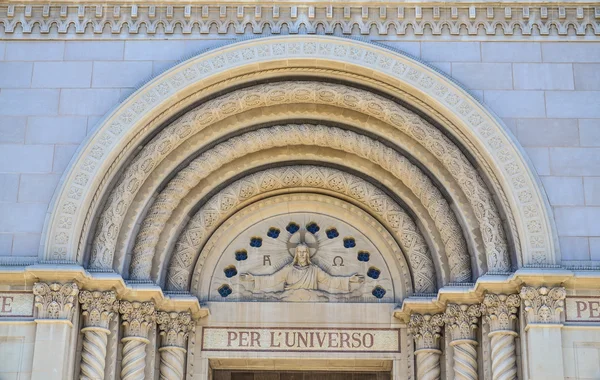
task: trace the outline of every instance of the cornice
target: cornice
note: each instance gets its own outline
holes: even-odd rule
[[[564,286],[567,290],[572,289],[600,290],[600,270],[592,271],[575,271],[558,268],[522,268],[513,273],[501,274],[487,274],[479,278],[475,284],[465,284],[447,285],[434,294],[413,295],[405,299],[402,304],[394,310],[394,317],[408,323],[411,313],[424,313],[428,314],[443,313],[448,303],[467,304],[481,303],[486,293],[518,294],[524,284],[537,287],[544,286]],[[49,265],[40,264],[26,267],[0,267],[0,286],[14,285],[31,287],[36,282],[40,281],[64,283],[69,282],[76,282],[81,289],[90,289],[98,291],[114,290],[119,299],[139,302],[154,301],[157,309],[178,312],[190,311],[194,319],[202,318],[210,314],[207,306],[199,302],[197,297],[188,293],[164,292],[157,284],[127,281],[115,272],[90,272],[77,265]]]
[[[170,292],[166,293],[158,286],[152,283],[127,282],[119,274],[112,272],[90,272],[77,265],[49,265],[39,264],[25,267],[0,267],[0,285],[8,285],[31,286],[36,282],[55,282],[59,283],[74,282],[82,289],[98,291],[114,291],[120,300],[133,301],[154,301],[157,309],[175,311],[190,311],[194,319],[203,318],[209,314],[208,309],[198,301],[198,297],[182,292],[178,293]]]
[[[356,1],[332,2],[310,1],[299,4],[291,1],[257,3],[246,1],[231,1],[226,4],[212,0],[197,5],[178,2],[136,1],[126,3],[110,0],[101,4],[91,1],[65,1],[50,5],[37,1],[9,1],[0,5],[0,36],[17,38],[48,37],[55,38],[66,35],[109,38],[127,35],[131,38],[143,38],[154,35],[187,36],[191,35],[232,36],[294,33],[352,35],[411,35],[415,37],[456,36],[477,38],[496,37],[511,37],[526,38],[530,36],[552,39],[600,34],[600,6],[597,2],[583,1],[562,2],[554,1],[513,2],[484,1],[422,2],[362,2]]]

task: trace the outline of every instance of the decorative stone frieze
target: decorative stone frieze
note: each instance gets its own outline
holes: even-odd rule
[[[445,323],[451,336],[451,340],[450,345],[454,347],[454,373],[456,379],[474,380],[478,378],[477,361],[477,345],[478,345],[476,333],[481,315],[481,306],[477,304],[473,305],[468,305],[448,304],[444,316]]]
[[[82,332],[84,334],[83,339],[81,359],[81,379],[104,379],[104,375],[106,363],[106,357],[108,337],[110,333],[109,326],[111,321],[118,311],[119,307],[119,303],[116,299],[116,293],[113,291],[82,291],[79,295],[79,301],[81,305],[84,325]]]
[[[516,321],[518,314],[518,308],[521,302],[519,295],[515,294],[508,295],[504,294],[486,294],[483,301],[483,313],[485,320],[489,324],[490,332],[488,335],[490,339],[492,366],[492,377],[494,380],[499,379],[517,379],[516,350],[515,339],[518,335],[516,331]]]
[[[417,380],[430,380],[439,379],[441,374],[440,361],[440,356],[442,352],[440,349],[441,330],[444,323],[444,314],[436,314],[432,315],[428,314],[412,314],[409,323],[409,330],[415,341],[416,348],[415,352],[417,364]]]
[[[194,331],[194,325],[190,313],[184,312],[168,312],[160,311],[157,315],[157,321],[162,339],[160,350],[160,373],[161,379],[174,380],[179,380],[184,378],[185,365],[186,341],[190,333]]]
[[[467,6],[463,3],[426,4],[400,6],[396,3],[382,3],[378,6],[323,6],[295,7],[295,12],[290,11],[293,5],[280,5],[248,3],[244,6],[234,5],[223,6],[213,5],[164,5],[144,4],[128,5],[116,3],[71,6],[35,4],[28,7],[18,6],[0,7],[0,22],[6,33],[22,38],[32,35],[40,37],[75,33],[90,36],[101,35],[107,27],[113,35],[122,35],[132,39],[141,37],[146,34],[189,35],[197,27],[202,34],[234,34],[297,33],[353,34],[368,35],[373,27],[377,35],[399,34],[404,35],[409,29],[417,36],[430,33],[435,36],[477,36],[483,34],[494,36],[512,36],[517,33],[545,38],[557,38],[550,30],[555,27],[557,36],[566,36],[570,25],[575,26],[575,36],[594,35],[594,7],[574,6],[558,8],[556,3],[548,2],[507,7],[493,6]],[[211,30],[211,25],[216,25],[216,31]]]
[[[126,380],[140,380],[144,379],[145,373],[145,368],[146,346],[149,342],[148,336],[149,330],[155,326],[156,316],[155,306],[153,302],[137,302],[121,301],[119,308],[123,322],[124,330],[124,336],[122,340],[123,345],[122,352],[121,379]]]
[[[543,286],[538,288],[527,286],[521,288],[520,296],[522,300],[525,313],[528,324],[540,324],[561,323],[561,314],[564,310],[564,301],[566,297],[566,291],[564,287],[547,287]]]
[[[43,282],[39,282],[34,284],[33,291],[35,298],[35,306],[38,310],[37,319],[62,319],[71,320],[77,300],[77,295],[79,291],[77,284],[73,283],[67,283],[63,284],[57,283],[52,283],[48,284]]]

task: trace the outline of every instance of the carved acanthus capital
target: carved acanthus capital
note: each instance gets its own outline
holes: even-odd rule
[[[185,348],[185,344],[189,334],[194,329],[195,325],[189,312],[169,312],[161,311],[157,313],[157,322],[162,338],[162,347],[167,347],[171,346]]]
[[[501,331],[516,331],[515,323],[518,315],[518,307],[520,306],[521,298],[516,294],[505,295],[507,294],[486,294],[482,303],[484,318],[489,324],[490,328],[490,332]]]
[[[478,322],[481,315],[481,307],[479,304],[469,305],[449,304],[446,309],[444,316],[444,320],[450,332],[452,340],[476,340],[476,330],[478,326]]]
[[[439,350],[439,340],[441,336],[441,328],[444,322],[443,314],[436,314],[432,315],[428,314],[412,314],[409,323],[409,330],[415,340],[416,350],[429,349]]]
[[[33,291],[35,298],[35,305],[38,311],[37,318],[42,319],[65,319],[70,320],[73,314],[79,288],[76,283],[68,283],[64,284],[54,283],[47,284],[42,282],[34,283]]]
[[[564,287],[553,287],[551,288],[542,286],[538,288],[526,286],[521,287],[520,297],[523,301],[525,311],[528,323],[559,323],[561,314],[564,310],[564,301],[566,297],[566,291]]]
[[[79,293],[79,301],[84,319],[84,327],[100,327],[106,329],[108,329],[110,322],[119,309],[119,303],[116,299],[116,293],[113,291],[90,291],[84,290]]]
[[[124,337],[131,337],[148,338],[148,332],[155,322],[156,318],[155,304],[152,302],[138,302],[120,301],[119,307],[119,311],[122,317],[124,329]]]

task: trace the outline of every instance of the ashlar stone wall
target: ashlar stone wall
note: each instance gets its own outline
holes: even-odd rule
[[[181,60],[200,51],[233,40],[196,37],[192,39],[144,39],[23,41],[6,39],[0,42],[0,255],[7,257],[37,257],[43,225],[51,198],[69,161],[85,138],[92,133],[100,119],[141,84]],[[503,119],[535,166],[553,208],[564,262],[570,265],[600,263],[600,120],[600,42],[531,42],[515,36],[515,42],[494,42],[490,39],[444,42],[395,37],[374,36],[372,40],[403,51],[432,65],[461,83],[476,97]]]

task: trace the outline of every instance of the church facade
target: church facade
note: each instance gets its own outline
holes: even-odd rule
[[[35,1],[0,3],[0,379],[199,379],[206,380],[411,379],[599,379],[600,369],[600,4],[592,2],[338,2],[124,3],[119,1],[46,3]]]

